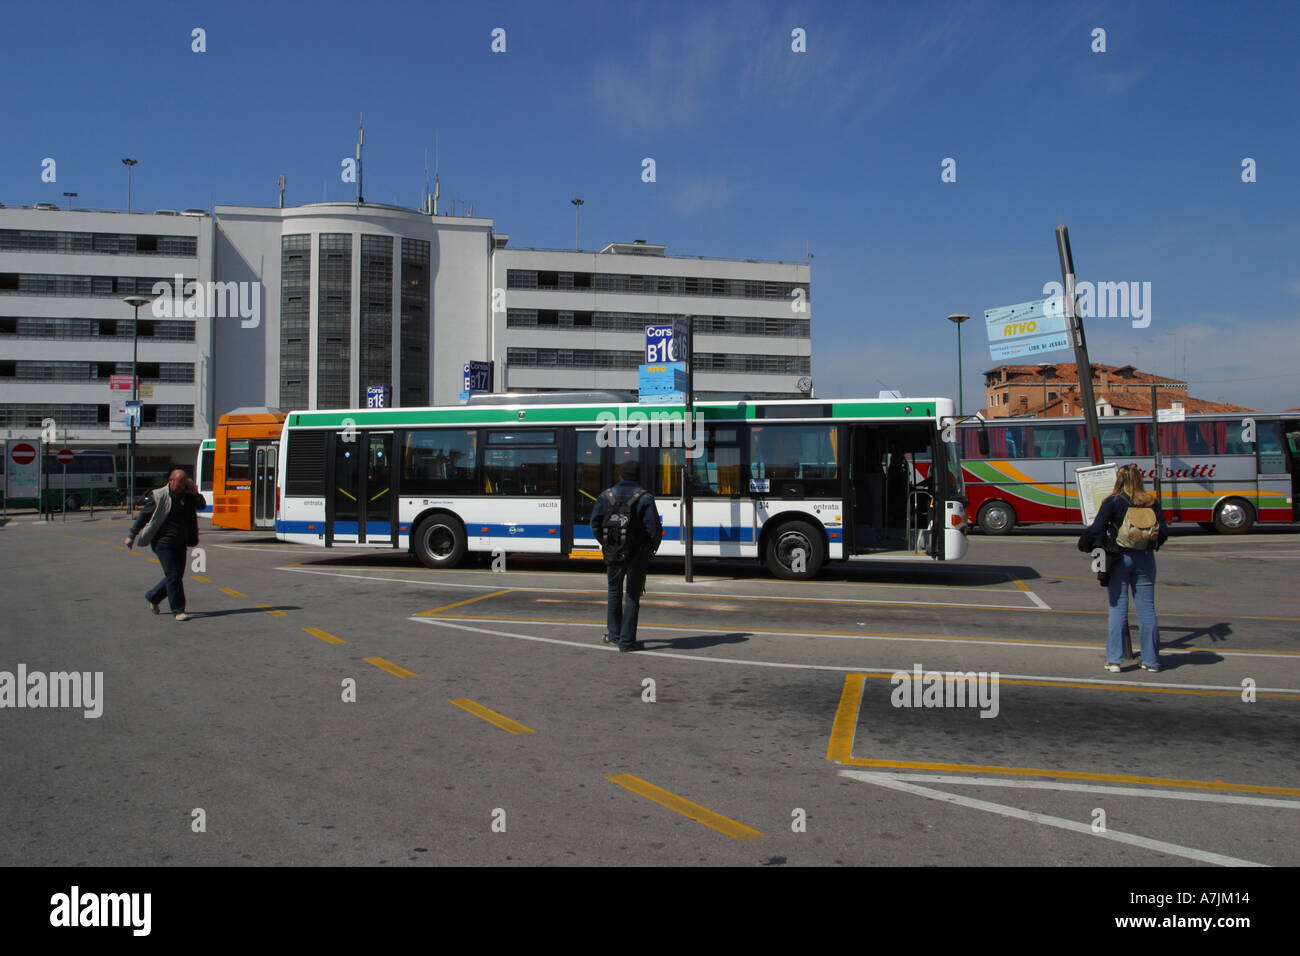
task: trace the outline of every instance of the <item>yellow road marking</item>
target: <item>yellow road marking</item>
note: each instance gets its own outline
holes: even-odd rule
[[[312,627],[303,627],[303,631],[328,643],[333,644],[343,644],[347,642],[323,630]]]
[[[943,641],[967,641],[980,642],[995,641],[999,643],[1033,646],[1095,649],[1104,649],[1104,641],[1041,641],[995,636],[973,636],[883,632],[873,632],[865,636],[881,638],[916,639],[929,639]],[[524,622],[584,626],[604,626],[604,620],[580,620],[533,617],[509,617],[456,615],[453,620],[511,623]],[[822,630],[799,630],[745,627],[744,633],[785,635],[792,634],[837,637],[861,637],[863,633],[856,631]],[[1229,652],[1235,655],[1300,656],[1300,651],[1271,651],[1240,649],[1233,649]],[[639,626],[655,629],[699,631],[699,627],[688,625],[648,625],[643,623]],[[1182,653],[1219,653],[1211,648],[1188,648]]]
[[[406,678],[419,676],[381,657],[371,657],[363,659],[367,662],[398,677]]]
[[[841,699],[832,728],[826,760],[847,765],[895,769],[932,770],[1017,776],[1047,777],[1121,783],[1134,783],[1191,789],[1300,796],[1300,788],[1293,788],[1201,781],[1077,771],[930,762],[878,760],[852,757],[851,753],[865,677],[890,675],[851,674],[846,677]]]
[[[749,840],[764,836],[761,832],[685,799],[633,775],[624,773],[605,777],[610,781],[636,794],[737,840]]]
[[[240,597],[247,597],[239,591],[229,588],[224,587],[219,589],[221,591],[231,596]]]
[[[536,731],[501,714],[481,705],[474,701],[467,698],[449,699],[450,703],[508,732],[515,734],[535,733]]]
[[[212,583],[211,579],[200,575],[195,574],[191,575],[191,579],[203,583]]]
[[[160,564],[160,560],[156,558],[151,557],[147,559],[149,560],[149,561],[156,564]]]
[[[413,616],[432,616],[446,610],[466,605],[509,593],[513,589],[503,589],[497,591],[475,597],[450,604],[434,609],[418,613]]]
[[[852,749],[860,703],[866,675],[862,674],[850,674],[846,676],[841,698],[833,724],[827,754],[827,760],[843,763],[852,758]]]
[[[286,612],[279,610],[263,604],[260,604],[255,607],[265,611],[273,616],[287,616]]]

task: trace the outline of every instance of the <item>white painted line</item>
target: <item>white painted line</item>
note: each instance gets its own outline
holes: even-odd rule
[[[891,776],[859,771],[841,770],[840,775],[878,786],[926,797],[943,802],[1055,827],[1096,838],[1102,838],[1158,852],[1221,866],[1244,866],[1254,867],[1267,865],[1198,849],[1107,829],[1100,832],[1093,831],[1090,824],[921,787],[896,779]]]
[[[1035,592],[1026,589],[1023,593],[1027,595],[1038,607],[1044,610],[1052,610],[1042,599],[1037,596]]]
[[[778,668],[815,670],[890,675],[907,668],[877,668],[857,666],[822,665],[723,658],[674,652],[645,650],[637,654],[709,663],[725,663]],[[1083,683],[1104,686],[1146,687],[1222,691],[1240,694],[1240,685],[1153,684],[1145,682],[1050,676],[1021,675],[1001,673],[1000,680],[1045,681],[1053,684],[1070,683]],[[492,629],[453,622],[460,619],[439,617],[409,617],[410,621],[462,630],[535,642],[582,648],[592,650],[606,650],[608,645],[579,641],[570,641]],[[699,633],[724,635],[735,633],[744,633],[743,629],[723,631],[689,628],[683,628]],[[1300,689],[1256,688],[1256,692],[1300,694]],[[652,625],[639,625],[638,629],[651,629]],[[599,624],[587,624],[581,626],[604,627]]]
[[[671,591],[647,590],[648,597],[709,597],[734,600],[773,601],[819,604],[885,605],[910,605],[923,604],[927,606],[1002,609],[1025,611],[1035,610],[1021,604],[1013,605],[927,601],[890,601],[848,598],[782,597],[766,595],[736,594],[699,591]],[[384,577],[377,575],[363,575],[318,569],[280,567],[276,570],[315,574],[371,581],[385,581],[435,587],[447,587],[486,590],[499,590],[509,586],[506,573],[498,576],[504,580],[489,585],[467,584]],[[526,586],[509,589],[517,591],[532,593],[585,594],[605,595],[605,589]],[[1018,590],[999,593],[1027,593]]]
[[[1300,810],[1300,800],[1241,796],[1230,794],[1183,792],[1090,784],[1081,784],[1034,780],[894,773],[884,772],[877,775],[906,781],[964,785],[1001,787],[1015,789],[1035,789],[1101,793],[1110,796],[1131,796],[1240,805],[1275,807]]]

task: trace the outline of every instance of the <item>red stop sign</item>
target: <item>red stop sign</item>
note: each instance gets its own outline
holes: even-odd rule
[[[72,450],[66,448],[59,450],[56,456],[58,462],[63,465],[71,464],[74,458],[74,454]]]
[[[36,458],[36,450],[33,445],[26,443],[20,443],[12,447],[11,452],[11,457],[16,464],[23,465],[30,464]]]

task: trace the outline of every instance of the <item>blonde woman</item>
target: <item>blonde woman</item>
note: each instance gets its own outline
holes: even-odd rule
[[[1160,671],[1158,629],[1154,598],[1156,567],[1154,552],[1169,537],[1166,520],[1156,496],[1145,490],[1141,472],[1135,464],[1119,467],[1113,492],[1103,503],[1088,533],[1097,546],[1106,541],[1115,542],[1118,552],[1110,572],[1108,587],[1109,605],[1106,671],[1119,673],[1125,648],[1129,591],[1133,593],[1139,623],[1142,669],[1152,672]],[[1158,524],[1158,532],[1153,528],[1156,538],[1145,547],[1127,547],[1115,540],[1130,508],[1151,508]]]

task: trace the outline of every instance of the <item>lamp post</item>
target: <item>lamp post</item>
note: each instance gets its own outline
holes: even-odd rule
[[[575,251],[580,251],[579,231],[580,219],[580,208],[584,203],[584,199],[576,198],[570,201],[575,207]]]
[[[128,213],[131,213],[131,196],[132,174],[132,167],[138,164],[138,160],[131,158],[125,158],[121,161],[128,167]]]
[[[68,199],[68,205],[69,211],[71,208],[71,200],[79,196],[79,192],[67,192],[63,192],[63,196]]]
[[[132,403],[138,403],[138,308],[152,301],[150,297],[138,295],[128,295],[122,300],[134,308],[133,333],[132,366]],[[129,513],[134,515],[135,499],[136,431],[137,427],[135,412],[130,413],[130,434],[128,480]],[[132,404],[133,409],[139,406]]]
[[[961,324],[971,319],[968,314],[950,314],[947,319],[957,325],[958,389],[958,416],[963,418],[963,401],[962,392],[963,388],[962,375]]]

